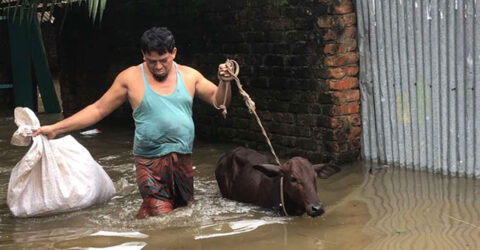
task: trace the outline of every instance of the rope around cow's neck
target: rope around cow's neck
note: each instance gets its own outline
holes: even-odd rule
[[[233,60],[227,59],[225,63],[227,66],[227,70],[231,77],[225,77],[218,74],[218,77],[221,82],[232,81],[230,80],[235,80],[236,84],[241,95],[250,113],[254,115],[256,119],[258,124],[260,127],[268,145],[269,145],[271,153],[273,154],[278,165],[281,166],[281,164],[274,150],[266,131],[263,126],[260,119],[255,110],[255,104],[248,94],[243,88],[238,77],[239,70],[239,66],[237,62]],[[222,114],[226,119],[227,110],[226,106],[226,102],[229,84],[225,84],[225,91],[224,100],[223,104],[219,105],[216,104],[216,100],[214,97],[214,106],[218,109],[222,109]],[[283,198],[283,191],[282,196]]]
[[[283,175],[280,180],[280,192],[281,204],[280,204],[285,215],[285,216],[289,216],[286,210],[285,205],[284,197],[283,186],[283,177],[284,179]]]

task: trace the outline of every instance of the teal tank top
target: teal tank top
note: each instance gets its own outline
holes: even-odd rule
[[[192,107],[193,99],[187,91],[178,70],[176,63],[174,63],[177,79],[175,88],[173,92],[167,95],[159,95],[152,90],[147,82],[144,70],[143,63],[140,66],[143,80],[144,90],[143,96],[139,106],[131,113],[135,122],[135,131],[133,155],[148,158],[153,158],[162,156],[172,152],[184,154],[192,154],[194,135],[194,125],[192,117]]]

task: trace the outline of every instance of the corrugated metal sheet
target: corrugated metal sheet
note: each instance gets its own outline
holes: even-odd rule
[[[360,57],[360,87],[362,98],[362,114],[363,132],[362,136],[363,154],[366,159],[376,159],[382,162],[418,169],[424,169],[451,175],[480,177],[480,0],[356,0]]]

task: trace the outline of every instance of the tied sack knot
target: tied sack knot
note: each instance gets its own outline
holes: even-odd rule
[[[11,144],[17,146],[29,146],[32,140],[32,133],[40,127],[31,126],[27,125],[22,125],[16,130],[11,139]]]
[[[17,107],[14,111],[15,122],[18,128],[12,136],[11,140],[11,144],[17,146],[29,146],[32,140],[32,136],[33,132],[39,128],[40,124],[37,117],[36,117],[34,112],[27,108]]]

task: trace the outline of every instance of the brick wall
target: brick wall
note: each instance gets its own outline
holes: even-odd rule
[[[72,114],[97,99],[109,86],[117,73],[124,68],[142,62],[137,40],[144,30],[154,25],[167,26],[174,32],[179,50],[177,62],[195,67],[208,78],[216,83],[216,66],[227,58],[237,59],[241,66],[240,78],[245,89],[256,103],[257,111],[269,133],[277,153],[285,157],[296,155],[307,157],[313,162],[333,160],[343,162],[354,160],[360,155],[360,127],[358,77],[358,56],[355,37],[356,33],[356,21],[352,0],[321,0],[313,1],[301,0],[279,1],[226,0],[138,1],[109,1],[101,28],[92,27],[84,10],[73,9],[66,20],[58,51],[61,69],[62,98],[66,115]],[[234,95],[227,119],[223,119],[219,111],[197,101],[193,104],[197,139],[227,142],[262,150],[267,149],[266,143],[254,118],[248,112],[235,87]],[[131,111],[127,104],[111,116],[131,122]]]
[[[320,97],[321,102],[324,106],[324,111],[322,115],[319,119],[319,125],[322,129],[324,133],[324,142],[327,151],[331,153],[337,161],[349,160],[359,156],[360,144],[361,121],[360,112],[360,93],[358,87],[358,57],[356,37],[356,16],[353,1],[349,0],[319,0],[326,8],[325,14],[318,16],[316,24],[317,30],[324,42],[321,47],[323,53],[319,53],[319,59],[316,64],[320,70],[320,76],[324,82]]]

